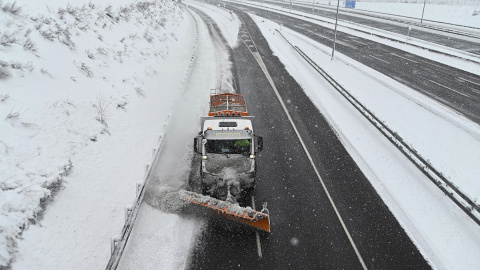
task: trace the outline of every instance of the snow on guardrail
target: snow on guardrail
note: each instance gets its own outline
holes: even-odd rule
[[[108,270],[116,269],[117,268],[124,251],[125,247],[138,215],[143,199],[145,192],[145,185],[147,180],[150,175],[153,165],[157,159],[163,145],[164,136],[170,119],[170,113],[169,113],[166,120],[163,124],[163,132],[159,137],[159,141],[152,151],[152,160],[146,164],[146,172],[143,181],[136,184],[136,197],[133,204],[125,206],[125,222],[121,234],[113,236],[110,241],[111,249],[111,256],[106,268]],[[195,22],[196,32],[195,44],[193,46],[193,52],[187,72],[181,84],[180,91],[180,95],[176,98],[171,107],[170,111],[171,113],[178,102],[179,97],[183,96],[192,73],[193,67],[196,62],[199,39],[199,33],[197,21],[194,19]]]
[[[473,201],[451,182],[440,172],[436,169],[418,153],[403,140],[400,135],[393,131],[382,121],[371,112],[326,72],[321,68],[309,57],[300,49],[287,40],[285,36],[278,30],[277,31],[288,44],[295,50],[324,78],[364,116],[371,123],[398,149],[421,171],[441,190],[476,223],[480,226],[480,206]]]

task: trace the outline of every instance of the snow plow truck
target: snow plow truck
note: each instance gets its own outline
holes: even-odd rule
[[[184,201],[205,207],[223,216],[263,231],[270,232],[270,222],[266,203],[261,211],[257,211],[240,202],[250,197],[256,186],[255,176],[256,168],[255,155],[263,149],[263,137],[254,135],[253,116],[249,116],[243,95],[226,93],[210,95],[210,106],[208,116],[201,117],[201,131],[198,136],[194,138],[194,151],[201,155],[200,182],[202,194],[184,190],[180,191],[180,198]]]

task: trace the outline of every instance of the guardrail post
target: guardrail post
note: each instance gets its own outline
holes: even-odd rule
[[[142,189],[143,183],[141,182],[137,182],[136,185],[136,196],[137,198],[139,194],[141,189]]]
[[[111,254],[113,255],[114,252],[118,242],[121,240],[121,236],[119,235],[114,235],[116,236],[112,236],[110,240],[111,246]]]
[[[147,174],[150,168],[151,164],[152,163],[148,162],[146,164],[146,172]]]
[[[125,222],[127,222],[129,216],[133,209],[133,205],[131,204],[127,205],[125,207]]]

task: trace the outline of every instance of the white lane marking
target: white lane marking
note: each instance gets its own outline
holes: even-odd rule
[[[441,66],[431,63],[429,64],[431,65],[444,70],[446,71],[450,71],[448,68],[450,67],[445,67]]]
[[[434,81],[430,80],[427,80],[439,86],[443,87],[459,94],[466,97],[471,98],[470,96],[457,90],[455,90],[446,86],[443,85]]]
[[[462,77],[459,77],[455,79],[460,80],[461,80],[469,82],[476,85],[480,86],[480,84],[467,79]]]
[[[351,39],[352,42],[359,43],[363,45],[367,45],[368,44],[359,41],[355,39]]]
[[[406,58],[394,53],[391,54],[406,60],[409,61],[416,63],[417,63],[419,62]]]
[[[256,230],[255,233],[256,233],[256,237],[257,251],[258,255],[260,259],[262,258],[262,254],[260,238],[258,230]],[[253,195],[251,196],[252,208],[253,210],[257,210],[255,208],[255,204],[254,197]]]
[[[387,64],[391,64],[390,63],[381,59],[371,55],[368,55],[371,57],[383,62]]]
[[[363,268],[364,269],[368,269],[349,232],[327,188],[317,169],[309,152],[304,142],[285,105],[264,63],[259,53],[257,52],[252,52],[253,56],[256,58],[257,62],[261,68],[268,80],[274,91],[292,126],[296,134],[300,141],[307,156],[318,178],[340,222],[342,227],[348,238]]]
[[[338,38],[336,42],[339,44],[343,44],[342,45],[356,49],[358,48],[353,45],[346,42],[340,41],[339,42]]]

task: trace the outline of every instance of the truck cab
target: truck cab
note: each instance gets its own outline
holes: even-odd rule
[[[211,104],[219,104],[213,102],[211,95],[210,111],[209,116],[201,117],[201,124],[202,130],[194,141],[194,150],[201,155],[201,179],[202,193],[221,200],[229,200],[234,202],[238,199],[251,193],[255,187],[256,164],[255,159],[256,154],[263,149],[263,138],[254,135],[253,121],[253,116],[248,116],[246,110],[246,106],[243,100],[243,96],[232,94],[220,94],[222,95],[213,95],[214,99],[218,100],[218,96],[222,97],[227,105],[219,109]],[[228,106],[232,104],[236,106]],[[242,110],[238,110],[241,106]]]

